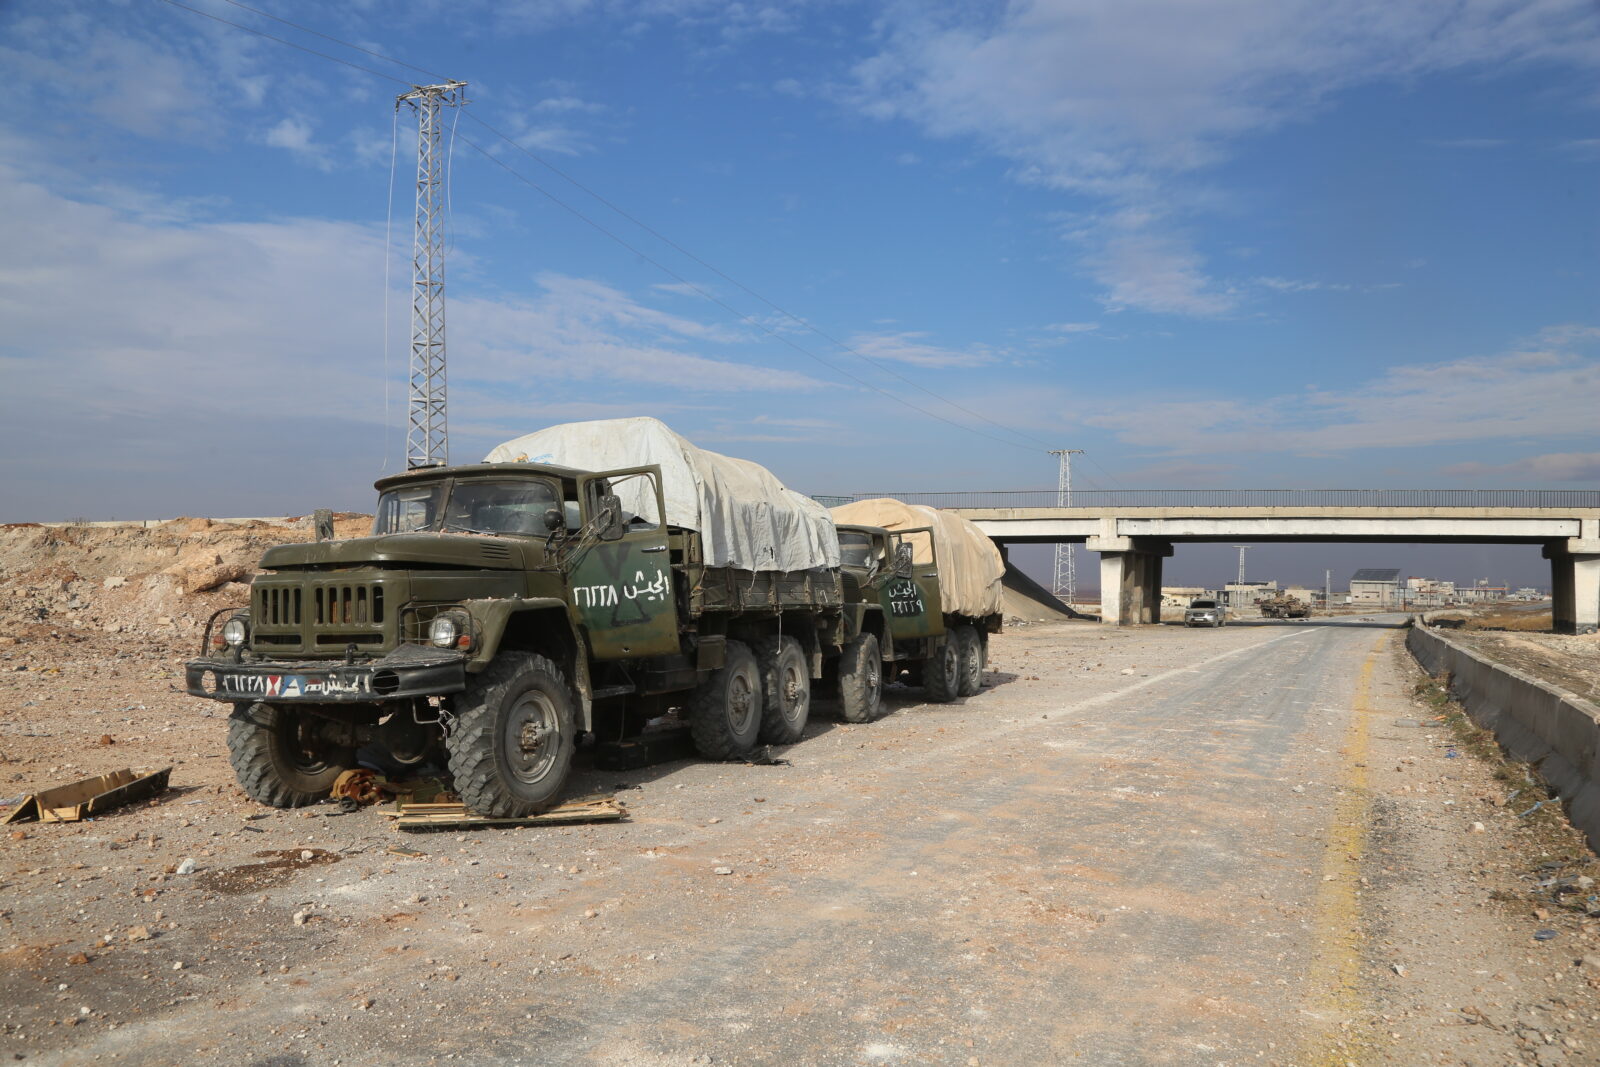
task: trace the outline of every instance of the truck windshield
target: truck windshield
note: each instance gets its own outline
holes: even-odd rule
[[[515,479],[476,479],[396,488],[381,494],[374,519],[373,534],[378,535],[425,531],[496,533],[543,536],[547,531],[545,515],[548,510],[562,506],[553,484],[537,479],[519,478]]]
[[[865,568],[872,565],[872,549],[870,537],[865,534],[841,531],[839,537],[841,564],[848,567]]]

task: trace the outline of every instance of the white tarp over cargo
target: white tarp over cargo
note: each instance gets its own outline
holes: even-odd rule
[[[699,531],[707,565],[755,571],[798,571],[839,565],[838,537],[827,511],[810,498],[786,488],[772,473],[755,463],[700,449],[655,418],[640,417],[562,424],[537,431],[496,446],[484,461],[547,463],[591,472],[652,465],[661,466],[667,522]],[[654,506],[621,492],[622,506],[637,513],[654,512]]]
[[[976,618],[1002,612],[1004,561],[994,543],[972,522],[953,513],[919,505],[911,505],[892,498],[873,498],[832,508],[834,522],[898,530],[932,527],[943,611]],[[915,563],[930,563],[926,538],[912,538]]]

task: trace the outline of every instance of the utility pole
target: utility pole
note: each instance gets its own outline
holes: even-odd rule
[[[1245,552],[1252,546],[1234,545],[1239,553],[1239,559],[1236,586],[1242,587],[1246,581]],[[1237,606],[1234,603],[1234,596],[1244,597],[1244,589],[1236,589],[1234,595],[1226,597],[1229,607]]]
[[[442,151],[441,109],[463,105],[466,82],[452,81],[442,84],[418,87],[397,97],[396,106],[409,105],[418,117],[417,179],[413,259],[413,308],[408,410],[407,468],[442,466],[448,463],[444,275],[444,190],[446,159]]]
[[[1052,592],[1059,597],[1065,596],[1065,600],[1069,607],[1073,605],[1076,595],[1075,544],[1058,542],[1055,547],[1053,584]],[[1082,449],[1051,450],[1051,454],[1059,456],[1057,507],[1071,507],[1072,486],[1071,455],[1084,453]]]
[[[1324,603],[1325,607],[1331,605],[1331,569],[1325,569]]]

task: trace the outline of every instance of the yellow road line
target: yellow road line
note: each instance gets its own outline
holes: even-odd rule
[[[1355,1021],[1365,1001],[1360,981],[1363,935],[1359,896],[1361,867],[1369,816],[1367,761],[1373,671],[1379,654],[1392,638],[1387,634],[1376,640],[1360,671],[1350,723],[1346,733],[1340,777],[1343,792],[1337,803],[1324,854],[1314,916],[1315,954],[1308,978],[1309,991],[1305,1008],[1312,1021],[1301,1062],[1316,1067],[1341,1067],[1359,1062],[1358,1033],[1341,1029],[1342,1023]]]

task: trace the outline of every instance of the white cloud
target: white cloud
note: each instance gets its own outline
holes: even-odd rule
[[[1529,456],[1508,463],[1494,464],[1471,462],[1445,467],[1441,473],[1453,477],[1479,479],[1490,478],[1508,478],[1545,484],[1575,482],[1600,482],[1600,452],[1569,452]]]
[[[1465,67],[1493,71],[1528,61],[1600,65],[1600,22],[1587,0],[1476,0],[1472,3],[1396,4],[1389,0],[1220,0],[1202,5],[1185,0],[1021,0],[998,8],[902,0],[881,17],[882,49],[856,67],[857,104],[871,116],[911,121],[937,137],[973,139],[1016,165],[1017,180],[1107,199],[1117,210],[1142,216],[1072,234],[1087,245],[1085,269],[1105,287],[1108,306],[1197,315],[1218,315],[1234,308],[1239,297],[1209,278],[1204,258],[1164,222],[1173,177],[1224,160],[1236,141],[1312,115],[1336,93],[1357,86]]]
[[[1306,455],[1341,453],[1364,449],[1459,445],[1470,447],[1513,440],[1593,439],[1593,398],[1600,393],[1600,360],[1580,350],[1600,338],[1600,328],[1578,325],[1551,327],[1522,345],[1499,355],[1392,367],[1367,384],[1345,389],[1308,388],[1305,392],[1249,402],[1201,398],[1121,405],[1113,411],[1085,416],[1084,423],[1112,431],[1129,444],[1168,454],[1208,454],[1284,452]]]
[[[1065,334],[1074,334],[1092,332],[1100,329],[1100,324],[1096,322],[1060,322],[1046,325],[1045,329],[1053,332]]]
[[[320,169],[327,170],[331,167],[326,147],[315,142],[310,122],[292,117],[285,117],[266,131],[261,138],[269,146],[285,149],[305,162]]]
[[[901,332],[897,333],[857,334],[849,340],[849,347],[873,359],[892,361],[922,367],[969,367],[993,363],[996,357],[986,346],[972,346],[962,351],[929,343],[925,339],[928,335],[922,332]]]
[[[7,325],[0,351],[0,442],[18,479],[37,479],[50,495],[83,488],[149,458],[149,477],[169,481],[188,455],[205,471],[275,453],[287,463],[335,464],[352,435],[363,438],[362,462],[380,454],[387,375],[392,450],[401,448],[395,426],[404,419],[408,296],[399,290],[389,299],[390,359],[385,358],[382,226],[306,219],[222,223],[158,212],[133,215],[102,203],[65,197],[0,166],[0,193],[12,210],[7,260],[0,264],[0,317]],[[533,297],[482,297],[452,287],[450,310],[452,431],[504,436],[551,412],[659,413],[725,405],[719,398],[801,394],[828,384],[792,371],[750,361],[750,338],[738,330],[667,314],[599,281],[551,275]]]

